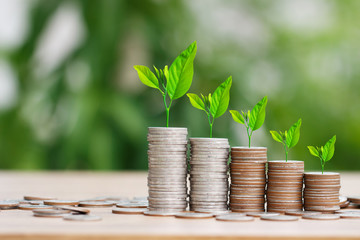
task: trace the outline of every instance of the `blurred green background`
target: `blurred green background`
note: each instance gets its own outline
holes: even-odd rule
[[[194,40],[198,41],[198,50],[195,62],[195,73],[190,93],[205,93],[212,91],[229,76],[233,76],[230,109],[245,110],[253,106],[266,94],[269,99],[265,125],[253,134],[253,146],[267,146],[269,159],[284,159],[283,147],[271,139],[269,130],[286,130],[301,116],[303,122],[299,144],[290,151],[289,158],[305,160],[306,170],[315,169],[320,170],[320,162],[308,153],[307,145],[323,145],[332,135],[337,134],[336,151],[334,157],[326,166],[326,170],[360,170],[360,30],[360,0],[274,0],[200,0],[192,1],[140,0],[55,1],[49,0],[0,0],[0,169],[94,169],[107,170],[147,168],[146,143],[147,126],[165,126],[165,112],[159,91],[142,86],[132,65],[138,64],[162,67],[166,64],[170,65],[174,58]],[[209,133],[206,117],[204,113],[191,107],[186,96],[174,102],[170,115],[170,125],[188,127],[191,137],[207,137]],[[247,139],[244,127],[232,121],[229,112],[214,122],[214,137],[228,137],[232,146],[247,145]]]

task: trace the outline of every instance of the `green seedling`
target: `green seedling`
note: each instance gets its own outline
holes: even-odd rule
[[[207,115],[208,120],[210,127],[210,137],[212,137],[212,132],[214,121],[217,118],[223,115],[226,111],[228,107],[230,98],[230,90],[232,83],[232,77],[230,76],[227,80],[220,85],[214,92],[213,94],[209,93],[209,95],[205,96],[201,94],[201,99],[197,94],[188,93],[187,95],[193,107],[204,111]]]
[[[263,125],[265,118],[265,111],[267,103],[267,96],[265,96],[261,101],[257,103],[251,111],[249,110],[244,112],[244,111],[239,112],[235,110],[231,110],[229,111],[231,114],[234,121],[239,123],[245,125],[246,128],[249,141],[249,149],[251,146],[251,139],[253,132],[254,131],[258,129]]]
[[[300,135],[300,129],[302,121],[300,118],[295,124],[291,126],[289,130],[284,132],[278,131],[280,132],[274,131],[270,131],[271,134],[274,140],[283,144],[285,152],[286,157],[286,161],[287,163],[289,149],[293,147],[298,143]]]
[[[193,77],[193,64],[197,49],[197,45],[195,41],[174,60],[169,69],[167,65],[162,69],[157,69],[154,65],[155,75],[148,67],[139,65],[135,65],[134,68],[137,72],[140,79],[142,83],[149,87],[154,88],[159,90],[163,97],[166,113],[166,126],[169,127],[169,120],[170,110],[173,100],[177,99],[183,96],[189,89],[191,85]]]
[[[319,158],[321,162],[322,172],[323,175],[324,171],[324,167],[326,162],[330,161],[334,154],[335,149],[336,135],[334,135],[325,145],[320,147],[308,146],[308,148],[311,154],[314,156]]]

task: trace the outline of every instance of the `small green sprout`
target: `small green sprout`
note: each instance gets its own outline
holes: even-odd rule
[[[283,144],[285,152],[286,157],[286,161],[287,163],[289,149],[293,147],[298,143],[300,135],[300,129],[302,122],[302,121],[300,118],[295,124],[291,126],[289,130],[284,132],[278,131],[280,132],[274,131],[270,131],[271,134],[274,140]]]
[[[244,112],[244,111],[239,112],[235,110],[231,110],[229,111],[231,114],[234,121],[239,123],[245,125],[246,128],[249,141],[249,149],[251,146],[251,139],[253,132],[254,131],[258,129],[263,125],[265,118],[265,111],[267,103],[267,96],[265,96],[261,101],[257,103],[251,111],[249,110]]]
[[[215,118],[219,117],[225,113],[228,107],[230,98],[230,90],[232,83],[232,78],[231,76],[217,88],[214,93],[207,96],[201,95],[202,98],[195,94],[189,93],[187,95],[193,107],[203,110],[207,114],[208,120],[210,127],[210,137],[212,137],[212,131]]]
[[[324,167],[326,162],[330,161],[334,154],[335,149],[336,135],[334,135],[325,145],[320,147],[308,146],[308,148],[311,154],[314,156],[319,158],[321,162],[322,172],[323,175],[324,171]]]
[[[169,114],[170,110],[173,100],[177,99],[183,96],[189,89],[191,85],[193,77],[193,63],[196,53],[197,49],[197,45],[195,41],[175,59],[169,69],[166,65],[164,69],[157,69],[154,65],[155,75],[148,67],[139,65],[135,65],[134,68],[137,72],[140,79],[142,83],[149,87],[154,88],[159,90],[162,94],[166,112],[166,126],[169,127]]]

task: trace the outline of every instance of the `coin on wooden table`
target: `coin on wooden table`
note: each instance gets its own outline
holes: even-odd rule
[[[64,206],[56,206],[56,209],[70,210],[69,211],[81,214],[86,214],[90,213],[90,210],[85,208],[78,207]]]
[[[322,214],[321,212],[311,211],[306,211],[300,210],[298,211],[286,211],[285,214],[286,215],[300,216],[307,215],[315,215]]]
[[[6,201],[0,201],[0,209],[5,208],[13,207],[17,207],[19,204],[19,202],[17,201],[13,201],[10,200]]]
[[[228,215],[220,215],[222,216],[218,216],[217,215],[216,220],[221,221],[227,221],[244,222],[253,221],[254,219],[254,217],[248,216],[244,216]]]
[[[212,218],[214,217],[213,214],[206,213],[202,213],[186,212],[182,212],[184,213],[179,213],[175,215],[176,218],[193,219],[203,219]]]
[[[79,201],[71,200],[44,200],[44,204],[46,205],[50,205],[54,206],[59,205],[65,205],[74,206],[79,204]]]
[[[269,212],[246,212],[246,215],[249,216],[255,217],[270,216],[279,216],[280,214],[281,213]]]
[[[38,210],[33,210],[33,215],[36,217],[45,217],[56,218],[60,218],[62,217],[70,214],[70,212],[69,210],[65,210],[49,209],[36,209]]]
[[[119,208],[147,208],[148,206],[148,204],[138,203],[127,203],[123,204],[119,203],[121,204],[117,204],[115,205]]]
[[[299,218],[296,216],[283,215],[273,216],[267,216],[265,215],[260,217],[261,220],[274,221],[297,221]]]
[[[18,209],[24,210],[28,210],[43,209],[53,209],[53,206],[47,205],[38,205],[24,204],[20,204],[18,207]]]
[[[335,214],[326,214],[310,215],[306,215],[306,214],[302,216],[303,219],[318,220],[336,220],[340,219],[340,216]]]
[[[58,198],[47,196],[37,196],[29,195],[25,195],[24,198],[26,200],[55,200]]]
[[[117,214],[142,214],[146,211],[148,211],[144,208],[114,208],[113,210],[112,208],[112,213]]]
[[[101,201],[97,201],[93,202],[89,201],[80,201],[78,205],[80,207],[111,207],[113,206],[113,202]]]
[[[81,215],[68,215],[63,217],[64,220],[71,221],[98,221],[102,220],[102,218],[98,216],[92,215],[87,215],[83,214]]]
[[[345,213],[340,213],[335,215],[339,215],[341,217],[339,218],[344,218],[359,219],[360,217],[360,212],[349,212]]]

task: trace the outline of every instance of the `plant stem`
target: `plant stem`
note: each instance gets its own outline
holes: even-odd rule
[[[288,159],[288,151],[286,147],[286,144],[284,144],[285,153],[286,157],[286,163]]]
[[[212,133],[213,123],[214,121],[211,122],[211,117],[209,113],[207,113],[208,117],[208,119],[210,127],[210,138],[212,138]]]
[[[246,128],[249,141],[249,149],[251,145],[251,134],[249,134],[249,126],[246,125]]]
[[[323,175],[324,171],[324,161],[321,159],[322,173]]]

